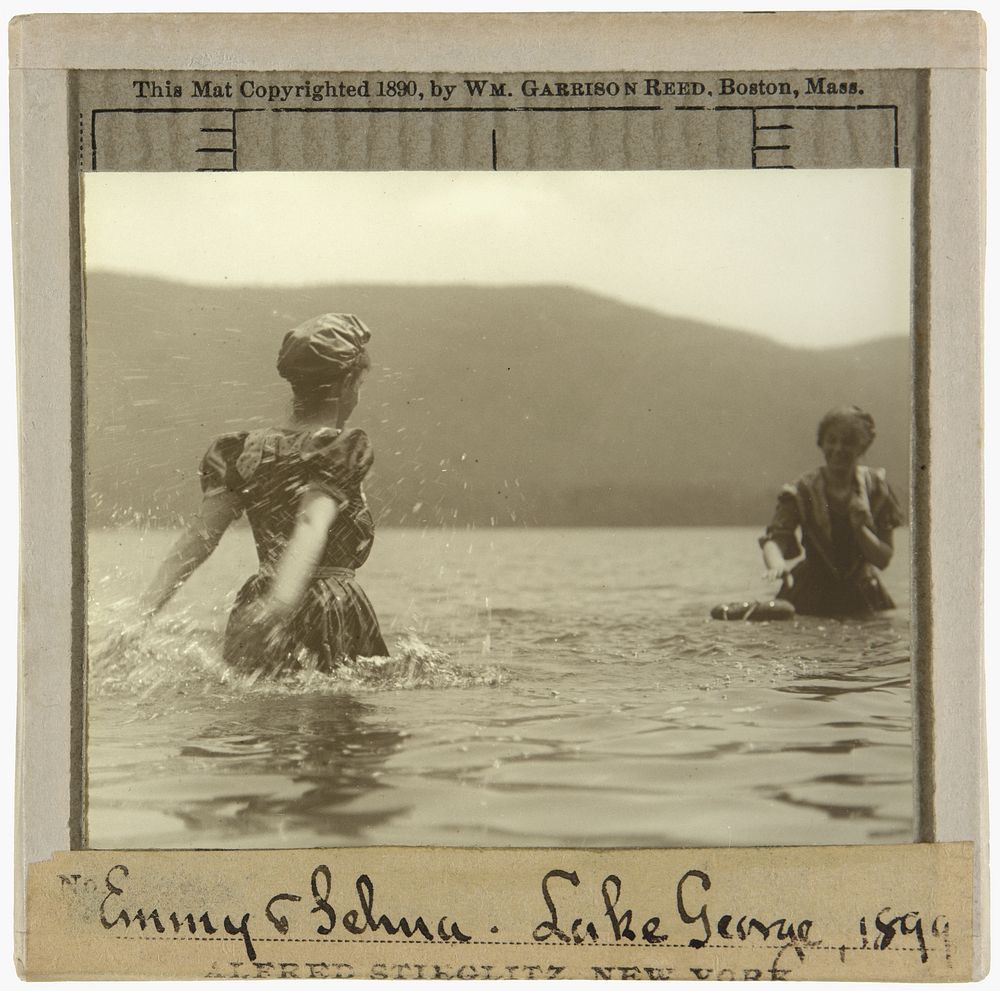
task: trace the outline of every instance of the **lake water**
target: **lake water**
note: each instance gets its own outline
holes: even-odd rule
[[[899,609],[869,621],[801,619],[784,623],[722,623],[707,618],[714,602],[767,596],[754,529],[666,528],[662,529],[382,530],[360,579],[379,613],[393,659],[363,662],[330,676],[249,685],[231,677],[220,662],[221,633],[235,590],[257,566],[249,530],[234,530],[176,598],[145,641],[93,666],[88,685],[88,830],[92,847],[219,848],[362,845],[607,846],[692,846],[908,842],[912,837],[913,765],[906,531],[897,533],[897,557],[884,577]],[[124,528],[90,534],[90,628],[95,643],[121,615],[123,601],[146,583],[175,534]]]

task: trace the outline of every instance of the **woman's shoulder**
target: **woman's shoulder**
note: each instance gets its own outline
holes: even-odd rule
[[[882,505],[891,509],[892,515],[898,519],[897,525],[901,525],[903,518],[902,510],[895,492],[888,480],[887,473],[884,468],[876,468],[865,466],[859,466],[859,473],[864,485],[873,510],[877,512]]]
[[[906,524],[906,513],[896,494],[888,481],[886,471],[881,468],[870,468],[863,465],[859,470],[865,485],[876,531],[882,539],[886,539],[892,530]]]
[[[226,450],[242,480],[247,483],[262,471],[299,472],[305,471],[307,475],[337,472],[370,458],[370,444],[364,431],[357,429],[345,431],[329,427],[311,428],[279,427],[269,426],[230,436],[239,439],[239,449],[235,440],[227,441]]]
[[[237,431],[220,434],[213,438],[208,448],[209,451],[215,450],[226,451],[236,449],[242,446],[249,434],[249,431]]]
[[[375,459],[371,443],[364,429],[335,430],[326,427],[306,434],[302,441],[300,451],[303,460],[311,464],[317,473],[327,476],[334,475],[341,476],[347,481],[364,478]]]
[[[779,495],[792,496],[801,495],[815,492],[818,486],[822,484],[822,468],[816,468],[802,474],[781,486]]]
[[[299,433],[297,437],[297,446],[304,458],[322,458],[370,446],[370,442],[364,430],[360,428],[340,429],[324,427]]]
[[[231,490],[235,488],[237,464],[245,449],[248,431],[224,433],[215,437],[209,445],[202,459],[199,472],[203,491],[207,494],[214,491]]]
[[[886,469],[881,467],[874,467],[863,465],[859,465],[859,471],[868,486],[876,488],[889,488],[889,486]]]
[[[326,427],[303,430],[277,427],[264,427],[248,431],[231,432],[217,436],[211,443],[202,460],[201,469],[202,487],[206,493],[212,490],[239,490],[248,485],[263,472],[273,471],[302,473],[318,479],[335,480],[344,487],[362,479],[373,463],[373,450],[367,434],[361,429],[340,430]]]

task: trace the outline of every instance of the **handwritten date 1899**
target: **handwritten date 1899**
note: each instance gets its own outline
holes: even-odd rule
[[[335,895],[333,871],[322,862],[312,869],[307,891],[282,891],[261,899],[256,911],[225,912],[202,905],[135,907],[128,867],[120,863],[107,870],[96,920],[105,931],[139,933],[148,938],[224,935],[242,941],[248,961],[256,961],[255,941],[276,933],[293,940],[313,933],[343,942],[377,935],[381,942],[450,944],[489,943],[500,936],[500,927],[480,918],[479,926],[489,926],[489,936],[443,914],[428,921],[424,915],[392,908],[376,907],[376,886],[367,873],[357,873],[347,904]],[[595,891],[583,883],[577,871],[551,869],[541,878],[541,893],[548,916],[534,926],[531,934],[535,943],[553,942],[572,945],[649,944],[698,949],[741,942],[792,952],[803,960],[806,949],[821,945],[811,918],[793,919],[788,912],[741,910],[709,894],[713,883],[707,872],[691,868],[679,877],[661,914],[636,913],[619,875],[608,872]],[[914,946],[924,964],[929,958],[928,935],[948,960],[952,952],[948,919],[940,914],[928,926],[916,911],[899,912],[887,907],[859,919],[860,946],[840,945],[841,954]],[[95,882],[89,890],[101,895],[101,887]]]

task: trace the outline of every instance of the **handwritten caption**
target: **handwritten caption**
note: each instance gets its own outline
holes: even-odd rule
[[[808,952],[861,953],[906,950],[926,965],[933,952],[951,958],[948,919],[912,907],[875,906],[857,918],[856,938],[845,943],[842,935],[825,941],[820,920],[727,903],[713,895],[713,879],[707,871],[691,867],[669,883],[667,901],[654,912],[635,910],[633,897],[618,874],[603,872],[590,879],[576,870],[550,869],[539,878],[531,922],[500,926],[500,920],[484,923],[424,910],[420,905],[388,906],[368,872],[355,875],[349,895],[335,894],[334,873],[326,863],[317,863],[301,884],[262,896],[259,905],[227,911],[202,905],[138,904],[132,890],[133,873],[124,862],[112,866],[100,880],[78,874],[57,874],[63,895],[86,895],[93,906],[92,918],[107,934],[129,938],[227,938],[242,944],[243,959],[205,977],[377,977],[553,978],[564,968],[547,964],[500,967],[493,964],[378,964],[368,973],[358,973],[346,962],[282,963],[258,960],[260,944],[288,941],[459,945],[463,944],[574,947],[633,946],[705,951],[742,944],[776,952],[769,968],[728,969],[731,979],[785,979]],[[593,965],[595,979],[670,979],[673,967],[629,967]],[[690,967],[694,979],[726,979],[709,967]]]

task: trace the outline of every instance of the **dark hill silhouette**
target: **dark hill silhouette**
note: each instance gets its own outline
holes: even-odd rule
[[[813,430],[821,413],[831,406],[855,401],[872,411],[880,430],[870,462],[886,466],[902,499],[907,489],[909,420],[909,346],[902,337],[822,351],[786,347],[755,335],[676,318],[568,287],[337,285],[297,288],[213,288],[98,272],[87,280],[88,470],[90,521],[96,525],[137,516],[166,524],[197,506],[199,459],[214,434],[277,421],[287,412],[288,390],[273,368],[283,331],[326,309],[356,312],[373,328],[372,366],[354,422],[368,430],[377,451],[368,496],[382,523],[414,525],[616,525],[764,523],[779,484],[820,461]]]

